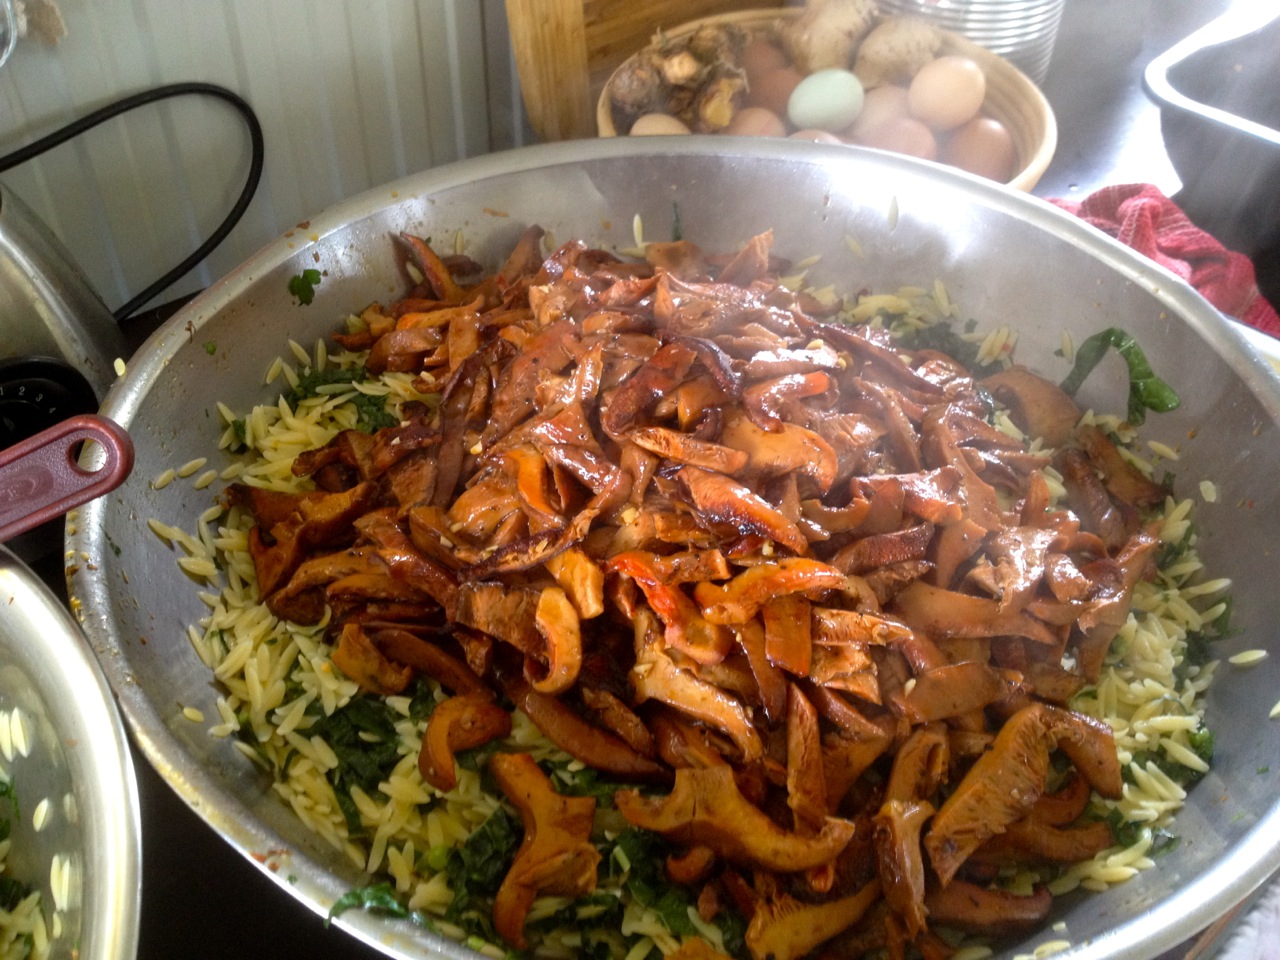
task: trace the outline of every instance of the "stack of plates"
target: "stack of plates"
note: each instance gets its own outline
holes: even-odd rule
[[[940,27],[962,35],[1010,61],[1038,84],[1043,80],[1048,68],[1065,0],[880,0],[880,8],[885,13],[917,16],[928,20]]]

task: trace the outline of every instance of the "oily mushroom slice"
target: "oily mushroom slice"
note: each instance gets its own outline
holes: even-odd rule
[[[815,832],[821,829],[826,817],[828,807],[818,713],[797,685],[790,683],[787,687],[786,739],[787,753],[786,784],[787,800],[798,832]]]
[[[592,619],[604,612],[604,574],[599,564],[578,547],[574,546],[544,561],[544,565],[572,601],[580,619]]]
[[[717,663],[724,659],[732,645],[732,634],[724,625],[708,622],[696,605],[679,586],[665,582],[656,555],[642,551],[626,551],[615,555],[605,562],[605,572],[623,574],[632,578],[644,593],[649,606],[663,623],[665,643],[703,664]]]
[[[625,781],[653,782],[669,779],[669,772],[666,767],[634,750],[618,737],[594,726],[584,720],[559,698],[536,691],[523,679],[503,674],[503,691],[551,742],[588,766]]]
[[[725,763],[705,768],[684,768],[676,770],[674,789],[666,796],[645,796],[634,790],[620,790],[613,795],[617,809],[632,825],[657,832],[681,844],[706,846],[729,862],[781,872],[793,872],[819,867],[834,860],[854,836],[856,825],[851,821],[827,816],[819,832],[809,836],[785,831],[741,794],[734,778],[733,768]]]
[[[1114,844],[1115,840],[1110,825],[1104,821],[1095,821],[1072,827],[1053,826],[1037,819],[1034,814],[1009,825],[1004,833],[990,839],[975,853],[975,857],[985,861],[1008,862],[1044,862],[1068,864],[1089,860]]]
[[[925,892],[925,872],[920,839],[924,825],[935,809],[928,802],[889,800],[882,805],[874,820],[874,839],[880,881],[886,901],[905,924],[908,936],[913,940],[926,927]]]
[[[1050,753],[1059,746],[1101,795],[1118,798],[1123,785],[1111,730],[1106,724],[1060,708],[1034,703],[1019,709],[1003,724],[991,748],[977,759],[935,816],[924,842],[934,869],[945,886],[962,864],[981,844],[1027,814],[1045,792]]]
[[[680,486],[702,521],[710,527],[727,526],[743,533],[754,533],[778,543],[798,555],[808,550],[808,541],[795,524],[752,490],[724,475],[685,465],[677,474]]]
[[[535,626],[546,642],[545,649],[546,670],[541,670],[538,661],[533,658],[526,658],[526,676],[536,691],[546,694],[559,694],[569,689],[577,681],[583,657],[580,623],[577,611],[563,590],[558,587],[546,587],[540,592],[535,611]],[[531,665],[540,676],[531,676]]]
[[[1013,365],[981,380],[978,384],[1010,409],[1010,417],[1028,437],[1042,439],[1049,447],[1059,447],[1068,442],[1083,413],[1071,397],[1057,385],[1033,373],[1024,366]]]
[[[961,716],[974,710],[979,710],[1005,697],[1009,691],[1009,680],[1003,671],[997,670],[986,663],[968,659],[959,663],[942,665],[918,674],[911,689],[894,697],[894,702],[912,725]]]
[[[636,640],[636,661],[628,675],[638,704],[650,699],[665,703],[679,711],[727,734],[741,752],[744,763],[751,763],[763,756],[763,744],[744,705],[719,686],[678,668],[662,647],[657,631],[639,615],[635,626]]]
[[[936,639],[959,637],[1019,636],[1050,646],[1058,644],[1058,637],[1043,623],[1020,611],[1002,608],[997,600],[944,589],[917,580],[908,585],[895,596],[890,609],[914,630]]]
[[[389,627],[370,631],[370,638],[374,644],[388,659],[408,667],[435,680],[448,690],[456,694],[472,695],[492,699],[494,694],[471,666],[432,643],[403,628]]]
[[[1004,890],[987,888],[961,880],[954,880],[944,886],[931,888],[925,896],[925,905],[932,923],[971,933],[1000,936],[1018,933],[1037,926],[1045,921],[1052,903],[1052,896],[1045,887],[1037,887],[1031,895],[1020,895]]]
[[[1100,473],[1102,481],[1109,493],[1120,502],[1137,507],[1153,507],[1163,502],[1169,491],[1167,486],[1154,482],[1123,457],[1116,445],[1102,430],[1093,425],[1081,425],[1076,429],[1075,436],[1091,462]]]
[[[849,896],[816,904],[805,903],[781,892],[758,901],[744,938],[753,960],[795,960],[806,955],[819,945],[842,933],[859,921],[880,896],[880,883],[872,881]]]
[[[442,792],[449,792],[457,786],[455,755],[458,751],[472,749],[497,738],[509,735],[511,731],[511,718],[509,713],[486,696],[475,694],[467,694],[451,697],[437,705],[428,720],[418,759],[418,769],[424,781]]]
[[[1103,585],[1089,601],[1089,610],[1080,616],[1079,625],[1083,632],[1077,646],[1077,656],[1081,672],[1088,681],[1095,682],[1100,674],[1103,662],[1114,638],[1127,619],[1133,591],[1138,582],[1147,576],[1159,544],[1158,538],[1145,532],[1138,532],[1128,539],[1113,561],[1119,572],[1118,582],[1114,579]],[[1111,562],[1104,559],[1086,565],[1082,572],[1088,575],[1092,574],[1096,565],[1105,567]]]
[[[489,769],[504,795],[518,810],[525,833],[514,860],[495,897],[493,913],[495,927],[504,940],[521,951],[528,946],[523,927],[530,908],[538,895],[549,894],[570,897],[581,897],[595,890],[600,853],[590,841],[596,803],[593,797],[564,797],[555,792],[550,781],[528,754],[497,754],[489,760]]]
[[[739,472],[748,464],[748,453],[721,444],[699,439],[691,435],[667,428],[653,426],[635,428],[627,433],[627,439],[654,454],[665,459],[723,473],[732,474]]]
[[[824,494],[832,487],[839,468],[839,458],[831,443],[815,431],[788,421],[779,421],[776,430],[768,431],[754,423],[735,407],[725,412],[720,441],[745,453],[747,458],[744,472],[753,476],[772,477],[799,471],[811,480],[819,493]]]
[[[821,395],[832,387],[832,379],[826,372],[816,372],[787,374],[772,380],[755,383],[743,390],[742,399],[744,409],[755,424],[766,431],[777,432],[783,428],[782,409],[788,401]]]
[[[413,678],[413,669],[391,661],[379,650],[358,624],[348,623],[343,628],[331,656],[333,663],[365,692],[386,696],[401,693]]]
[[[1025,815],[1044,791],[1050,754],[1056,744],[1042,707],[1037,705],[1023,708],[1005,722],[990,750],[980,756],[936,814],[924,843],[934,869],[944,886],[949,883],[965,860],[987,839],[1001,832],[1009,824]]]
[[[707,620],[713,623],[730,624],[744,623],[754,618],[764,604],[775,597],[800,592],[836,590],[846,586],[846,575],[835,567],[810,558],[793,557],[755,564],[721,586],[704,580],[696,585],[694,593]]]

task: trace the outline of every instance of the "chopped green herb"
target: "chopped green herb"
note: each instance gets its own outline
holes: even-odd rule
[[[523,832],[518,819],[501,806],[462,845],[451,852],[445,872],[455,896],[445,913],[446,918],[462,927],[470,933],[492,941],[497,937],[492,925],[491,901],[501,884],[518,848]]]
[[[589,796],[597,799],[598,807],[613,808],[613,796],[615,791],[632,786],[603,778],[598,770],[588,767],[571,770],[571,763],[565,762],[558,764],[546,764],[545,770],[554,782],[557,792],[571,796]]]
[[[292,276],[288,282],[288,290],[302,305],[309,305],[314,301],[315,287],[321,282],[322,276],[320,271],[315,269],[304,269],[301,274]]]
[[[31,892],[30,886],[10,876],[4,875],[0,877],[0,910],[13,911]]]
[[[1067,393],[1073,396],[1110,348],[1116,349],[1128,366],[1130,383],[1127,416],[1128,422],[1133,425],[1144,423],[1146,411],[1167,412],[1176,409],[1180,404],[1180,399],[1172,388],[1154,373],[1142,351],[1132,336],[1119,328],[1111,327],[1090,337],[1077,349],[1074,367],[1060,386]]]
[[[1257,775],[1263,775],[1269,773],[1269,765],[1259,766],[1256,770]]]
[[[403,919],[409,917],[409,911],[398,899],[391,885],[385,881],[367,887],[352,889],[335,901],[326,918],[326,923],[350,909],[357,908],[384,915]]]
[[[206,353],[211,356],[215,355],[217,349],[217,345],[215,341],[210,340],[205,342],[203,346]]]
[[[628,863],[624,885],[638,903],[654,910],[672,933],[678,936],[690,936],[698,933],[689,918],[688,910],[694,904],[689,891],[668,881],[664,871],[664,860],[670,848],[667,843],[659,834],[636,828],[629,828],[617,836],[612,849],[601,859],[601,870],[607,871],[617,864]]]
[[[317,396],[321,387],[337,384],[351,384],[369,379],[364,366],[343,368],[334,367],[321,370],[305,370],[298,377],[297,386],[284,395],[285,402],[294,409],[304,400]],[[357,414],[356,428],[371,434],[383,428],[397,425],[399,420],[386,409],[386,398],[357,392],[348,402],[356,408]]]
[[[319,715],[311,727],[311,733],[325,740],[339,760],[338,767],[328,773],[337,800],[352,834],[361,835],[365,832],[350,793],[351,786],[358,786],[368,794],[378,794],[378,784],[387,779],[399,759],[399,736],[393,724],[399,715],[380,698],[369,696],[358,696],[329,716]]]
[[[21,815],[18,808],[18,799],[13,787],[12,781],[0,780],[0,801],[4,801],[9,815],[0,816],[0,843],[9,838],[12,824],[10,817],[16,818]]]
[[[1171,759],[1166,754],[1150,751],[1141,751],[1133,755],[1133,762],[1143,767],[1148,763],[1153,763],[1174,782],[1185,788],[1203,778],[1203,772],[1184,765]],[[1189,747],[1207,764],[1212,762],[1214,747],[1214,736],[1211,730],[1203,729],[1188,735]]]

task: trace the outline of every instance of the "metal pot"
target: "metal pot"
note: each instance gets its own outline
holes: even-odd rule
[[[495,267],[526,225],[539,222],[556,236],[629,248],[635,215],[649,238],[668,239],[678,218],[684,236],[711,250],[732,249],[747,237],[771,227],[781,256],[823,255],[811,278],[853,290],[942,280],[967,317],[1020,327],[1019,359],[1051,375],[1066,373],[1058,351],[1064,330],[1077,340],[1113,324],[1132,332],[1183,399],[1181,409],[1148,422],[1150,437],[1180,449],[1179,478],[1216,480],[1219,502],[1203,505],[1199,546],[1214,572],[1233,577],[1238,635],[1219,650],[1276,646],[1277,601],[1271,555],[1280,537],[1280,385],[1227,321],[1182,281],[1044,202],[937,166],[857,149],[778,141],[685,137],[586,141],[542,146],[432,170],[344,202],[273,243],[181,311],[132,358],[128,375],[109,393],[103,411],[128,427],[137,445],[138,468],[131,482],[83,510],[68,548],[89,558],[69,579],[91,637],[142,749],[160,773],[206,821],[291,895],[324,914],[339,896],[368,878],[306,830],[273,794],[264,775],[228,742],[210,737],[181,712],[184,704],[216,717],[214,682],[186,640],[186,630],[206,609],[164,545],[147,528],[148,517],[190,529],[216,492],[176,481],[157,491],[148,481],[199,456],[216,460],[217,402],[242,411],[273,396],[262,376],[290,338],[305,345],[334,331],[343,315],[402,289],[390,237],[402,229],[439,238],[461,233],[468,255]],[[1065,897],[1055,907],[1065,933],[1043,932],[1010,951],[1027,954],[1044,939],[1063,937],[1074,945],[1059,956],[1092,960],[1153,957],[1196,932],[1259,885],[1280,860],[1279,760],[1271,737],[1259,735],[1280,686],[1280,662],[1273,656],[1254,669],[1221,680],[1209,697],[1210,724],[1218,733],[1218,765],[1195,790],[1177,825],[1185,841],[1154,869],[1101,895]],[[465,949],[409,924],[348,912],[337,923],[390,956],[470,955]],[[1082,399],[1100,409],[1123,409],[1126,384],[1121,368],[1111,367]],[[325,271],[313,303],[303,307],[289,292],[289,278],[311,267]]]

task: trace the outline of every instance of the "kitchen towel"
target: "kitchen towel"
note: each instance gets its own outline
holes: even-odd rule
[[[1184,279],[1219,310],[1273,336],[1280,337],[1280,319],[1272,305],[1259,293],[1253,263],[1243,254],[1229,250],[1211,235],[1193,224],[1181,209],[1155,186],[1148,184],[1126,184],[1104,187],[1081,201],[1054,199],[1050,202],[1078,216]]]

